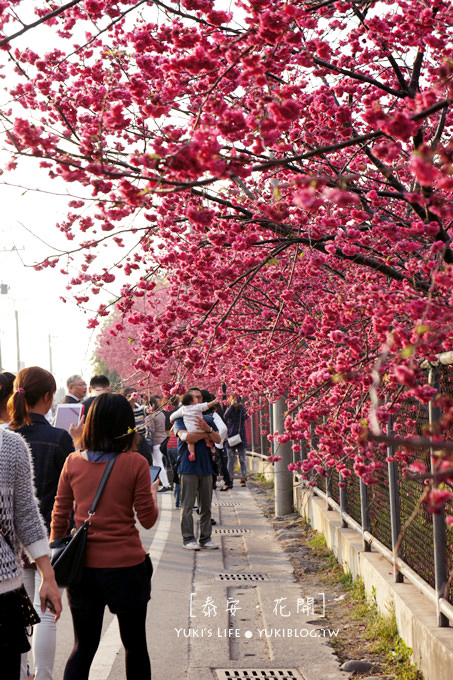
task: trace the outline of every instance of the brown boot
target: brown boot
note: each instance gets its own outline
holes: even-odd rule
[[[245,487],[246,485],[246,479],[245,477],[241,477],[240,484],[241,487]]]

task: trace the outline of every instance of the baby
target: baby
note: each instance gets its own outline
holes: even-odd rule
[[[170,421],[173,422],[177,418],[183,418],[184,420],[185,429],[189,432],[198,432],[197,420],[203,412],[208,410],[218,403],[217,398],[209,402],[198,403],[194,403],[194,396],[192,392],[186,392],[182,398],[182,406],[170,415]],[[195,443],[187,443],[189,453],[188,458],[191,462],[195,461]],[[207,446],[212,449],[212,442],[207,436],[204,440]]]

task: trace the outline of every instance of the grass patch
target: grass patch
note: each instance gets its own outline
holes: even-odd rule
[[[264,474],[258,473],[260,474],[254,474],[253,477],[260,485],[265,485],[263,486],[267,488],[266,489],[270,490],[274,488],[274,480],[272,479],[267,479]]]
[[[327,546],[324,536],[316,531],[307,541],[314,556],[325,561],[327,569],[323,572],[323,578],[330,583],[340,585],[347,595],[347,618],[352,622],[358,622],[361,627],[361,634],[369,643],[368,651],[373,655],[379,655],[379,665],[383,673],[399,680],[423,680],[423,675],[411,662],[411,655],[412,651],[399,636],[395,614],[391,609],[386,616],[378,611],[374,590],[371,598],[367,598],[363,581],[361,579],[355,580],[350,572],[345,572],[333,554]],[[341,633],[339,639],[333,642],[334,648],[342,646]]]
[[[384,664],[382,670],[386,673],[391,674],[399,680],[423,680],[423,676],[410,661],[412,651],[399,636],[395,614],[392,608],[386,616],[378,611],[374,594],[371,599],[367,599],[363,582],[361,580],[353,581],[351,576],[349,590],[351,604],[350,613],[351,619],[359,621],[365,625],[363,633],[364,637],[371,642],[370,652],[384,656]]]
[[[331,553],[330,549],[327,546],[325,538],[323,534],[316,532],[313,537],[307,540],[308,544],[312,550],[314,556],[319,557],[328,557]]]

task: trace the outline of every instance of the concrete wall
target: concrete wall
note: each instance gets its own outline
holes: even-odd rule
[[[262,474],[267,481],[274,481],[274,468],[273,464],[259,454],[253,452],[247,451],[247,468],[249,473]]]
[[[350,572],[355,579],[359,577],[363,580],[368,597],[374,596],[379,610],[385,615],[394,610],[400,636],[413,651],[412,658],[413,662],[423,673],[425,680],[453,680],[453,628],[438,628],[435,605],[414,586],[410,582],[398,583],[394,581],[392,565],[378,552],[365,552],[360,535],[351,528],[342,528],[340,516],[337,511],[327,508],[324,500],[314,495],[301,486],[294,486],[294,505],[298,512],[309,520],[312,528],[324,534],[328,546],[332,551],[346,572]],[[269,476],[269,463],[265,463],[258,454],[247,454],[248,471]]]

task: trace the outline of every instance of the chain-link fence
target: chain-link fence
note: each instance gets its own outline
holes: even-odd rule
[[[431,458],[429,449],[419,450],[415,453],[394,458],[394,452],[390,447],[386,454],[377,449],[375,459],[383,465],[375,470],[374,482],[366,487],[366,503],[362,503],[360,478],[355,474],[350,475],[346,480],[342,506],[353,520],[368,531],[389,550],[393,551],[397,538],[400,557],[406,564],[432,587],[436,588],[435,577],[436,573],[433,522],[433,516],[421,501],[425,486],[423,480],[415,479],[406,473],[408,464],[416,459],[425,463],[426,469],[430,470]],[[407,431],[405,423],[410,419],[414,420],[416,435],[424,435],[429,422],[427,407],[414,399],[408,398],[402,402],[399,413],[395,415],[392,427],[399,437],[413,436],[415,430]],[[254,431],[254,450],[265,455],[272,454],[272,448],[267,439],[267,434],[275,431],[271,412],[266,403],[259,414],[255,413],[249,422],[249,432]],[[316,475],[316,485],[336,503],[341,504],[339,485],[340,479],[335,467],[325,470],[326,477]],[[453,574],[453,528],[446,524],[442,514],[442,529],[446,534],[446,547],[440,557],[444,562],[447,574]],[[439,366],[441,393],[453,398],[453,366]],[[297,454],[297,460],[304,460],[306,450],[316,448],[317,440],[313,425],[310,440],[301,444],[301,453]],[[453,604],[453,584],[448,583],[446,599]],[[399,527],[399,536],[392,535],[392,512],[395,526]],[[395,483],[393,495],[391,497],[389,475]],[[445,509],[448,514],[453,514],[453,504]],[[345,462],[352,471],[352,461]],[[449,434],[449,439],[453,439],[453,433]],[[361,516],[365,508],[366,517]],[[249,446],[252,440],[249,436]],[[395,525],[395,512],[397,521]]]

